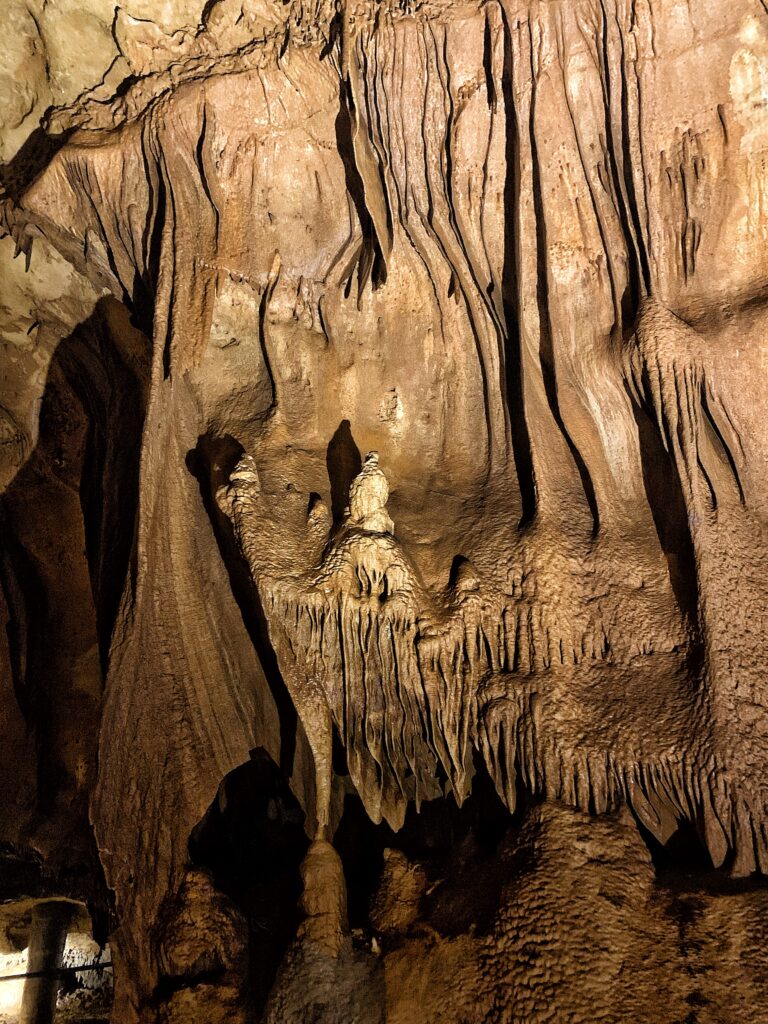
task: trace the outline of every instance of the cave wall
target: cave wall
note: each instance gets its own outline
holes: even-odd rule
[[[5,735],[14,754],[3,776],[2,840],[42,863],[53,887],[110,907],[116,968],[115,1021],[249,1019],[247,923],[189,847],[228,775],[260,749],[283,774],[312,844],[304,866],[304,921],[279,973],[264,1019],[303,1020],[312,997],[327,1020],[463,1020],[760,1020],[762,876],[768,866],[765,777],[765,342],[766,12],[757,0],[346,4],[219,2],[124,7],[8,4],[3,59],[1,337],[7,368],[1,401]],[[354,799],[393,845],[413,812],[444,800],[470,806],[487,774],[511,828],[487,856],[494,902],[482,928],[451,901],[473,874],[450,855],[436,883],[449,907],[436,917],[419,888],[404,924],[386,925],[401,898],[382,873],[377,945],[351,941],[334,835]],[[438,869],[420,854],[401,866],[408,876]]]

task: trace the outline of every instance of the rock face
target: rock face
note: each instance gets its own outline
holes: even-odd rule
[[[5,0],[0,48],[0,261],[0,511],[0,687],[1,895],[85,902],[115,964],[113,1024],[262,1021],[266,1024],[492,1024],[584,1021],[623,1024],[759,1024],[768,1018],[766,930],[768,855],[768,535],[768,406],[768,11],[759,0],[347,0],[174,0],[165,4]]]

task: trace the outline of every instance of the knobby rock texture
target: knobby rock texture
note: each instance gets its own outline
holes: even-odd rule
[[[0,30],[0,488],[0,894],[8,910],[3,950],[27,944],[34,901],[77,903],[114,962],[113,1024],[566,1024],[763,1024],[768,1018],[768,698],[768,432],[768,10],[762,0],[411,0],[138,0],[116,9],[101,0],[4,0]]]

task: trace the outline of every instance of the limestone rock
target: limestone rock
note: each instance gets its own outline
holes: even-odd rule
[[[0,718],[0,891],[9,949],[25,936],[26,907],[58,903],[89,909],[94,940],[114,958],[113,1024],[258,1021],[270,1024],[542,1024],[546,1021],[762,1024],[767,1012],[764,878],[768,872],[768,518],[766,243],[768,239],[768,13],[760,0],[466,0],[166,0],[6,0],[0,16]],[[55,986],[29,983],[22,1013],[49,1013]],[[40,928],[34,958],[57,969],[64,926],[46,945]]]
[[[361,472],[353,481],[350,487],[347,521],[350,526],[374,533],[394,533],[394,525],[386,511],[386,506],[389,495],[389,488],[386,477],[379,467],[377,452],[369,452],[365,458]]]

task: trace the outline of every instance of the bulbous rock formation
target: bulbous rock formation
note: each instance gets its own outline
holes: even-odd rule
[[[8,33],[0,46],[0,225],[0,331],[5,371],[0,389],[1,677],[0,896],[87,906],[95,940],[109,942],[114,969],[113,1023],[538,1024],[547,1021],[761,1024],[768,1016],[765,919],[768,864],[768,575],[767,292],[768,11],[760,0],[287,0],[133,1],[114,12],[99,0],[7,0]],[[21,911],[9,949],[30,941]],[[80,60],[65,48],[80,25]]]

